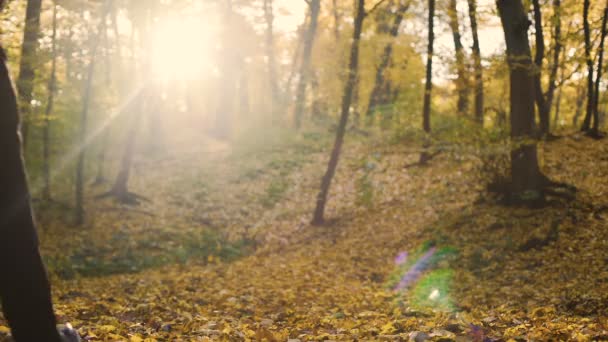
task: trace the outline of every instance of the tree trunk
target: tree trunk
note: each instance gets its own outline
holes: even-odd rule
[[[430,134],[431,128],[430,123],[431,101],[432,85],[432,68],[434,49],[434,22],[435,4],[435,0],[428,0],[428,41],[427,52],[426,77],[423,109],[423,131]]]
[[[24,168],[20,145],[18,104],[6,64],[6,57],[4,50],[0,48],[0,145],[2,149],[0,156],[0,208],[0,268],[2,272],[2,281],[0,281],[0,300],[5,317],[11,327],[13,336],[18,341],[38,341],[61,342],[60,338],[55,327],[56,321],[52,306],[49,281],[40,256],[26,175]]]
[[[50,128],[51,122],[50,118],[53,112],[54,101],[54,97],[56,89],[56,74],[57,50],[56,46],[57,26],[57,5],[53,4],[53,12],[51,46],[52,53],[51,72],[48,87],[48,95],[47,106],[45,112],[43,131],[43,164],[42,168],[43,178],[43,183],[42,196],[44,200],[51,200],[50,173]]]
[[[432,69],[434,49],[434,26],[435,4],[435,0],[428,0],[428,41],[427,52],[426,75],[425,88],[423,104],[423,130],[428,135],[431,131],[431,125],[430,118],[431,110],[432,80]],[[425,149],[429,147],[428,136],[425,136],[423,146],[424,151],[420,154],[420,158],[419,160],[420,164],[425,164],[430,159],[430,155]]]
[[[535,98],[539,114],[540,128],[540,135],[544,136],[549,133],[549,119],[550,105],[544,95],[542,88],[541,80],[543,63],[545,52],[544,36],[542,22],[542,12],[540,7],[539,0],[532,0],[534,13],[535,36],[536,46],[535,61],[536,69],[534,75]]]
[[[339,158],[348,120],[354,86],[357,78],[357,74],[359,59],[359,46],[363,23],[365,16],[365,0],[357,0],[356,13],[354,24],[354,29],[349,62],[348,77],[345,84],[342,101],[340,121],[337,129],[335,141],[326,172],[322,179],[320,191],[318,194],[312,224],[317,225],[323,224],[324,220],[324,213],[330,186],[337,167]]]
[[[140,96],[135,109],[135,114],[131,121],[127,134],[119,171],[113,186],[109,193],[122,203],[132,204],[137,203],[135,195],[129,192],[128,187],[128,183],[132,166],[136,139],[140,125],[141,119],[144,109],[144,103],[146,92],[144,92],[138,96]]]
[[[557,91],[557,96],[555,100],[555,109],[554,122],[554,126],[553,124],[554,129],[558,129],[559,127],[560,114],[562,97],[563,91],[563,85],[561,85]],[[564,72],[565,68],[561,68],[560,77],[560,82],[563,82],[564,78]]]
[[[309,26],[304,36],[303,49],[300,72],[296,94],[294,114],[295,125],[296,129],[300,129],[302,122],[302,117],[304,113],[304,109],[306,98],[306,88],[309,81],[311,64],[311,56],[317,29],[318,20],[320,9],[320,0],[311,0],[309,3],[310,11],[309,22]]]
[[[462,44],[456,0],[449,0],[449,6],[448,11],[449,23],[452,33],[455,49],[455,53],[457,74],[456,87],[458,95],[457,110],[460,115],[466,115],[468,110],[468,102],[469,92],[468,77],[466,73],[465,57],[464,48]]]
[[[530,23],[524,10],[521,0],[498,0],[497,5],[505,35],[510,73],[510,108],[511,136],[514,146],[511,152],[511,172],[512,182],[510,191],[512,199],[518,201],[522,200],[533,201],[542,199],[542,179],[538,164],[536,144],[533,142],[535,130],[534,117],[534,106],[535,92],[534,77],[531,72],[534,68],[531,58],[531,53],[527,34]]]
[[[376,70],[374,85],[371,92],[366,112],[366,117],[369,124],[373,119],[374,112],[377,106],[380,105],[386,104],[387,100],[391,94],[387,94],[384,90],[386,81],[385,74],[391,60],[393,49],[393,40],[398,35],[400,26],[404,15],[408,8],[410,3],[401,4],[395,16],[389,32],[391,40],[384,48],[379,64]]]
[[[265,44],[267,59],[268,76],[271,94],[271,111],[275,117],[277,116],[280,102],[280,93],[277,80],[277,71],[274,47],[274,39],[273,22],[274,18],[273,11],[273,0],[264,0],[263,7],[264,5],[264,12],[266,23],[266,40]]]
[[[597,68],[597,73],[595,81],[595,85],[593,101],[593,122],[592,135],[596,137],[600,137],[599,128],[599,100],[600,86],[603,70],[604,46],[606,34],[608,15],[608,1],[606,8],[605,6],[602,22],[601,35]]]
[[[84,169],[87,147],[87,143],[86,138],[87,134],[88,116],[93,85],[93,78],[96,61],[100,35],[105,27],[105,20],[110,0],[106,0],[103,6],[101,19],[97,32],[91,34],[91,40],[90,59],[87,71],[86,82],[83,97],[82,109],[80,119],[80,128],[78,137],[79,149],[76,170],[75,199],[75,222],[78,226],[84,224],[85,219],[84,198]]]
[[[472,49],[474,66],[475,90],[475,120],[483,127],[484,117],[484,96],[483,73],[483,67],[481,61],[481,54],[478,34],[477,13],[477,7],[476,0],[468,0],[469,16],[473,40],[473,45]]]
[[[227,139],[231,136],[233,114],[235,101],[234,96],[237,84],[236,73],[233,67],[238,64],[240,58],[236,47],[229,36],[232,29],[232,19],[233,15],[232,10],[231,0],[226,0],[223,25],[223,58],[222,63],[220,68],[222,73],[219,88],[220,91],[218,104],[216,108],[215,119],[215,132],[217,137],[221,139]]]
[[[36,65],[35,61],[37,57],[38,42],[40,26],[41,0],[28,0],[27,2],[23,41],[21,49],[21,53],[20,68],[17,83],[21,113],[23,120],[21,124],[21,131],[23,142],[24,150],[26,149],[28,139],[30,115],[32,115],[31,103],[33,98],[33,90],[34,86]]]
[[[583,23],[585,46],[585,57],[588,71],[587,74],[587,99],[586,114],[581,129],[583,131],[588,131],[590,127],[593,109],[594,97],[594,71],[593,60],[591,54],[591,48],[592,50],[591,42],[589,20],[589,14],[590,0],[584,0],[583,5]]]

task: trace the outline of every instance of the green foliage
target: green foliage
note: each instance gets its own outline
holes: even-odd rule
[[[268,208],[272,208],[276,203],[282,199],[284,194],[288,188],[288,182],[283,178],[277,178],[272,180],[268,186],[264,195],[261,200],[264,207]]]
[[[177,243],[177,248],[173,243],[162,246],[157,237],[151,237],[120,249],[114,249],[110,247],[96,246],[84,246],[74,251],[69,255],[58,255],[44,259],[50,273],[66,279],[70,279],[79,276],[87,277],[126,273],[135,273],[146,269],[160,267],[168,264],[183,263],[190,261],[208,263],[216,260],[223,261],[231,261],[248,254],[252,251],[253,244],[251,240],[244,239],[229,241],[214,231],[204,230],[198,234],[191,234],[183,236],[182,241]],[[113,239],[117,241],[128,237],[116,232]]]

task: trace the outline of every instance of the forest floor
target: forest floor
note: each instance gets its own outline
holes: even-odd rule
[[[329,136],[311,133],[280,144],[267,140],[238,141],[236,150],[210,140],[188,150],[137,160],[130,188],[149,199],[136,207],[121,206],[108,200],[90,198],[88,227],[81,230],[61,226],[58,209],[40,208],[42,249],[53,275],[56,308],[61,322],[70,321],[88,341],[229,341],[388,340],[479,341],[518,340],[608,340],[608,182],[608,143],[572,134],[541,146],[542,170],[553,179],[578,187],[575,201],[555,200],[541,209],[504,207],[485,194],[475,160],[441,153],[426,166],[403,167],[418,160],[418,155],[397,144],[379,144],[368,138],[348,140],[332,189],[326,214],[328,224],[318,228],[309,224],[320,179],[328,157]],[[408,283],[401,291],[393,290],[400,279]],[[0,335],[6,330],[0,319]]]

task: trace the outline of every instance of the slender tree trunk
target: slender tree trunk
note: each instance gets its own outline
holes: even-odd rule
[[[357,0],[356,13],[354,24],[354,29],[349,62],[349,69],[348,77],[344,86],[341,110],[341,114],[335,141],[326,172],[322,179],[320,191],[317,198],[312,224],[317,225],[323,224],[324,220],[324,213],[330,186],[337,167],[345,133],[349,115],[349,111],[351,104],[353,89],[357,78],[357,74],[359,59],[359,47],[364,18],[365,18],[365,0]]]
[[[334,36],[336,43],[339,41],[340,37],[340,13],[338,7],[337,0],[332,0],[332,14],[334,22],[333,29]]]
[[[469,16],[473,40],[472,53],[473,53],[475,88],[475,120],[483,127],[484,117],[484,95],[483,72],[483,67],[481,61],[481,56],[479,39],[478,35],[477,12],[477,7],[476,0],[468,0]]]
[[[230,33],[232,29],[233,13],[231,0],[226,0],[225,5],[224,20],[223,24],[224,36],[223,42],[224,46],[223,54],[224,58],[221,68],[222,75],[220,81],[220,88],[219,101],[216,109],[215,118],[216,119],[215,126],[217,138],[227,139],[231,136],[232,127],[233,113],[235,106],[234,95],[236,90],[237,80],[237,74],[233,67],[238,64],[239,60],[238,52],[230,37]]]
[[[456,87],[458,95],[457,110],[460,115],[466,115],[468,110],[469,90],[468,77],[466,71],[465,58],[465,54],[461,39],[460,27],[456,0],[449,0],[449,6],[448,11],[449,23],[452,33],[455,49],[456,64],[457,74]]]
[[[127,134],[119,171],[113,186],[109,193],[119,201],[119,202],[132,204],[137,203],[135,195],[129,192],[128,187],[128,183],[130,176],[130,172],[132,168],[136,138],[139,130],[141,119],[144,109],[144,101],[146,92],[139,95],[140,96],[135,109],[135,114],[131,121]]]
[[[51,122],[50,118],[53,112],[54,101],[54,97],[56,89],[56,71],[57,51],[56,47],[57,25],[57,5],[53,3],[53,12],[51,46],[52,53],[51,72],[48,87],[48,97],[43,129],[43,171],[43,183],[42,196],[44,200],[51,200],[50,171],[50,129]]]
[[[401,4],[395,16],[389,32],[391,40],[384,48],[379,64],[376,70],[374,85],[371,92],[366,111],[366,116],[368,123],[371,123],[375,110],[378,105],[386,104],[387,100],[391,95],[384,92],[386,80],[385,74],[390,62],[392,56],[394,39],[399,34],[399,28],[402,22],[405,13],[409,7],[410,2],[404,3]]]
[[[536,145],[533,141],[535,132],[534,115],[534,107],[535,81],[532,73],[533,67],[528,37],[528,29],[530,24],[523,6],[521,0],[496,0],[505,36],[510,74],[511,139],[515,145],[511,152],[511,175],[512,179],[511,194],[513,200],[540,200],[542,196],[542,179],[538,164],[537,151]]]
[[[274,19],[273,10],[273,0],[264,0],[264,12],[266,23],[266,40],[265,44],[267,59],[268,76],[271,94],[271,111],[275,117],[276,116],[280,105],[280,92],[277,80],[277,71],[274,47],[274,38],[273,23]]]
[[[306,88],[309,81],[311,65],[311,56],[317,29],[318,19],[320,8],[320,0],[310,0],[309,5],[310,9],[309,26],[304,36],[303,47],[303,51],[300,72],[296,94],[294,114],[295,125],[296,129],[300,129],[302,122],[302,117],[304,113],[304,109],[306,98]]]
[[[31,104],[33,97],[33,91],[35,76],[36,65],[35,61],[37,57],[38,42],[40,26],[41,0],[28,0],[27,2],[23,41],[21,49],[21,53],[20,68],[17,83],[21,113],[23,120],[21,124],[21,131],[24,150],[26,150],[28,140],[29,128],[29,121],[32,114],[32,108]]]
[[[602,22],[601,35],[597,68],[597,73],[595,81],[593,112],[593,122],[592,135],[596,137],[600,137],[599,126],[599,100],[600,86],[603,69],[604,47],[605,40],[606,34],[608,15],[608,0],[604,12]]]
[[[0,302],[2,302],[2,311],[12,330],[13,337],[18,341],[37,341],[60,342],[60,338],[55,327],[56,322],[51,300],[50,285],[38,248],[38,242],[30,199],[30,195],[23,163],[20,141],[18,104],[6,64],[6,57],[4,50],[0,47],[0,145],[2,149],[0,156],[0,208],[0,268],[2,272],[2,281],[0,281]]]
[[[542,22],[542,12],[540,7],[539,0],[532,0],[534,12],[535,35],[536,47],[535,59],[536,69],[534,75],[535,98],[538,110],[540,125],[540,133],[542,137],[549,133],[549,119],[550,105],[544,95],[542,88],[542,83],[541,78],[542,74],[543,62],[545,54],[544,36]]]
[[[435,4],[435,0],[428,0],[428,41],[427,52],[426,75],[423,109],[423,128],[424,132],[429,133],[431,132],[430,117],[431,108],[432,82],[432,69],[434,49],[434,26]]]
[[[428,39],[427,54],[426,73],[425,90],[423,104],[423,111],[422,115],[423,121],[423,130],[428,135],[431,131],[431,125],[430,118],[431,110],[432,80],[432,69],[434,49],[434,26],[435,4],[435,0],[428,0]],[[424,151],[420,154],[420,158],[419,160],[420,164],[425,164],[431,158],[429,154],[426,150],[429,146],[428,136],[425,136],[423,146]]]
[[[586,114],[581,129],[583,131],[588,131],[590,127],[593,109],[594,97],[594,71],[593,60],[591,54],[591,48],[592,50],[591,42],[589,20],[589,14],[590,0],[583,0],[583,23],[585,46],[585,56],[587,67],[587,99]]]
[[[563,85],[561,85],[557,91],[557,96],[555,100],[555,109],[554,122],[554,126],[553,124],[554,129],[558,129],[559,127],[560,114],[562,97],[563,89]],[[563,82],[564,76],[564,72],[565,68],[561,68],[560,75],[560,82]]]
[[[82,109],[80,119],[80,128],[78,137],[79,147],[79,151],[77,159],[75,193],[75,221],[78,226],[84,224],[85,219],[84,196],[84,167],[87,149],[86,142],[88,119],[88,115],[93,87],[93,79],[100,37],[101,32],[105,29],[105,20],[110,0],[106,0],[103,6],[101,20],[97,32],[91,34],[91,40],[90,59],[87,71],[86,82],[83,97]]]

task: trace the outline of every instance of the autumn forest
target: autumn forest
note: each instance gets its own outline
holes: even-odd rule
[[[608,102],[605,47],[608,30],[608,1],[571,0],[0,0],[0,342],[156,341],[608,341],[608,140],[606,133]]]

